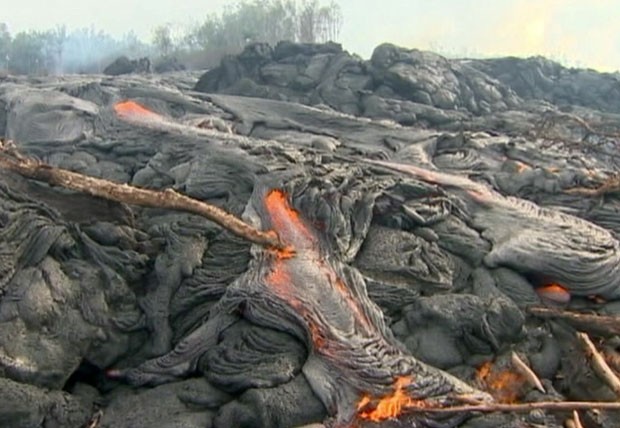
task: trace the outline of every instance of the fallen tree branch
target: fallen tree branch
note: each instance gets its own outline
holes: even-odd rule
[[[494,412],[511,412],[520,413],[529,412],[536,409],[554,411],[591,410],[591,409],[610,410],[620,410],[620,402],[590,402],[572,401],[554,402],[545,401],[541,402],[537,402],[514,404],[495,403],[455,406],[441,408],[437,407],[419,408],[419,412],[438,413],[450,413],[473,412],[491,413]]]
[[[620,193],[620,175],[615,174],[608,178],[595,188],[579,187],[570,188],[563,191],[565,192],[563,193],[583,196],[589,196],[593,197],[616,193]]]
[[[567,428],[583,428],[578,412],[575,409],[573,412],[572,419],[568,419],[565,423],[565,424]]]
[[[15,172],[25,177],[106,199],[133,205],[158,208],[163,208],[197,214],[210,220],[240,237],[259,245],[279,249],[284,249],[275,232],[271,231],[266,232],[258,230],[220,208],[178,193],[171,189],[160,191],[145,189],[88,176],[67,170],[54,167],[31,158],[25,157],[19,153],[11,142],[4,142],[0,141],[0,168]]]
[[[603,357],[598,351],[586,333],[577,332],[577,337],[584,348],[591,362],[593,371],[597,374],[600,379],[605,382],[614,393],[620,398],[620,380],[609,366]]]
[[[620,334],[620,317],[616,316],[603,315],[582,313],[558,309],[535,306],[527,307],[527,312],[540,318],[551,318],[564,320],[581,330],[592,332],[603,335],[607,335],[611,336]]]
[[[542,383],[538,377],[528,365],[519,357],[517,353],[513,351],[511,355],[511,361],[515,370],[519,372],[526,380],[530,385],[538,390],[542,393],[546,392],[544,387]]]

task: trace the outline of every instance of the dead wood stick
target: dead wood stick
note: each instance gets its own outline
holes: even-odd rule
[[[576,410],[573,410],[573,417],[571,421],[573,424],[574,428],[583,428],[583,426],[580,419],[579,414]]]
[[[593,188],[579,187],[575,187],[564,190],[564,193],[569,194],[584,196],[589,196],[593,197],[600,196],[608,194],[612,194],[620,192],[620,178],[617,174],[603,181],[598,187]]]
[[[10,170],[25,177],[74,190],[94,196],[123,203],[148,207],[161,208],[187,212],[203,216],[240,237],[259,245],[279,249],[284,248],[274,231],[260,231],[220,208],[191,198],[169,189],[162,191],[149,190],[92,177],[52,166],[21,155],[11,143],[0,142],[0,159],[0,168]]]
[[[546,392],[544,387],[542,383],[538,377],[528,365],[519,357],[517,353],[513,351],[511,354],[511,361],[514,367],[526,380],[530,385],[538,390],[542,393]]]
[[[552,318],[564,320],[579,328],[579,329],[605,335],[616,335],[620,334],[620,317],[615,316],[581,313],[559,309],[539,307],[540,306],[532,306],[527,308],[528,313],[541,318]]]
[[[616,396],[620,398],[620,380],[609,366],[603,357],[598,351],[586,333],[577,332],[577,337],[584,348],[592,363],[592,369],[599,377],[603,381],[609,386],[616,395]]]
[[[439,413],[481,412],[483,413],[502,412],[511,412],[520,413],[529,412],[536,409],[555,411],[588,410],[594,409],[607,410],[620,410],[620,402],[592,402],[570,401],[556,402],[544,401],[542,402],[537,402],[514,404],[493,403],[444,407],[427,407],[415,409],[420,412]]]

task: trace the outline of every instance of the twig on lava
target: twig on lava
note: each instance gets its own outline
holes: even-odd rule
[[[598,351],[586,333],[578,332],[577,337],[582,345],[585,349],[587,355],[591,361],[593,371],[598,375],[601,380],[605,382],[614,393],[620,398],[620,380],[609,366],[602,355]]]
[[[518,413],[525,413],[537,409],[551,411],[591,410],[593,409],[608,410],[620,410],[620,402],[598,402],[576,401],[559,401],[557,402],[545,401],[536,402],[513,404],[498,403],[470,404],[445,407],[427,407],[419,408],[418,412],[431,413],[459,413],[474,412],[487,413],[500,412],[507,413],[511,412]]]
[[[528,365],[513,351],[511,355],[511,361],[513,366],[525,379],[532,387],[534,387],[542,393],[546,392],[544,387],[542,383],[538,377]]]
[[[535,306],[527,307],[527,312],[540,318],[552,318],[565,320],[579,329],[585,331],[594,332],[598,334],[612,336],[620,334],[620,317],[616,316],[591,314],[582,313],[558,309]]]
[[[565,424],[567,428],[583,428],[578,412],[575,409],[573,412],[572,419],[570,419],[566,420]]]
[[[103,416],[103,411],[102,409],[98,409],[91,417],[90,419],[85,426],[85,428],[98,428],[100,423]]]
[[[576,195],[596,197],[608,194],[616,193],[620,192],[620,175],[614,174],[601,183],[599,186],[594,188],[578,187],[571,188],[564,190],[564,193]]]
[[[92,177],[48,165],[37,160],[23,156],[16,148],[12,142],[4,142],[0,139],[0,168],[15,172],[25,177],[70,189],[98,197],[128,204],[148,207],[161,208],[187,212],[202,216],[228,230],[238,236],[259,245],[279,249],[284,249],[282,244],[275,233],[271,231],[260,231],[220,208],[178,193],[171,189],[160,191],[139,188],[125,184],[120,184],[107,180]]]
[[[585,119],[574,114],[561,112],[548,112],[544,115],[543,119],[537,126],[536,132],[541,133],[552,126],[563,118],[567,121],[572,121],[576,123],[585,130],[586,133],[603,137],[616,138],[620,138],[620,132],[610,132],[600,129],[596,129],[587,121]]]
[[[618,154],[611,150],[607,150],[594,144],[586,145],[588,138],[594,136],[617,145],[620,134],[617,130],[617,125],[612,123],[600,123],[592,125],[585,119],[573,114],[554,111],[548,111],[543,114],[542,118],[534,127],[530,132],[532,137],[542,139],[553,144],[558,144],[571,150],[577,150],[582,154],[587,151],[597,153],[614,159],[618,159]],[[583,136],[580,140],[568,138],[564,135],[554,132],[554,126],[565,123],[572,122],[576,123],[583,131]],[[603,126],[613,126],[613,131],[608,131],[603,129]]]

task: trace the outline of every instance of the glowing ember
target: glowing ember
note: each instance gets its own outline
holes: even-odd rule
[[[561,303],[569,303],[571,296],[567,289],[561,285],[556,283],[549,283],[536,288],[536,293],[542,298],[556,302]]]
[[[378,400],[373,400],[370,396],[366,395],[361,398],[357,406],[360,418],[374,422],[378,422],[398,417],[407,409],[428,407],[429,403],[422,400],[417,400],[407,396],[405,389],[412,381],[411,377],[406,376],[396,378],[393,388],[393,393],[383,397]],[[372,410],[367,408],[373,406]]]
[[[124,118],[150,118],[154,119],[161,118],[160,115],[133,101],[129,100],[128,101],[120,102],[114,105],[114,110],[117,115]]]
[[[485,388],[498,402],[505,403],[516,403],[524,390],[525,380],[523,376],[510,370],[498,370],[491,361],[487,361],[478,369],[477,376],[478,380]]]

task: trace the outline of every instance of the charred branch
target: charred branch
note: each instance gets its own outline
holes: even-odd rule
[[[262,246],[278,249],[283,249],[282,245],[274,232],[266,232],[258,230],[229,213],[216,206],[185,196],[171,189],[160,191],[145,189],[88,176],[67,170],[51,166],[34,159],[23,156],[12,142],[0,142],[0,168],[12,171],[28,178],[88,194],[97,197],[132,205],[156,208],[162,208],[187,212],[205,217],[236,235],[249,241]]]
[[[620,334],[620,317],[615,316],[592,314],[582,313],[558,309],[533,306],[526,309],[529,313],[540,318],[551,319],[560,319],[566,321],[572,325],[577,329],[597,334],[611,336]]]
[[[572,188],[565,190],[565,193],[569,194],[585,196],[594,197],[610,194],[614,194],[620,192],[620,174],[614,174],[609,177],[600,183],[597,187],[593,188],[580,187]]]
[[[604,358],[599,352],[586,333],[577,333],[577,337],[584,348],[586,353],[590,360],[594,371],[609,387],[620,398],[620,380],[607,363]]]
[[[575,402],[571,401],[553,402],[545,401],[547,402],[539,402],[512,404],[505,404],[501,403],[493,404],[468,405],[438,408],[425,408],[419,411],[434,413],[454,413],[467,412],[471,413],[476,412],[488,413],[497,412],[505,412],[524,413],[538,409],[550,411],[594,410],[592,409],[607,410],[620,410],[620,402]]]
[[[572,419],[567,419],[566,424],[567,428],[583,428],[583,426],[580,419],[579,414],[575,409],[573,412]]]
[[[545,393],[545,389],[537,375],[533,371],[518,355],[516,352],[512,352],[511,356],[511,360],[513,365],[518,372],[525,378],[530,385],[538,390],[542,393]]]

